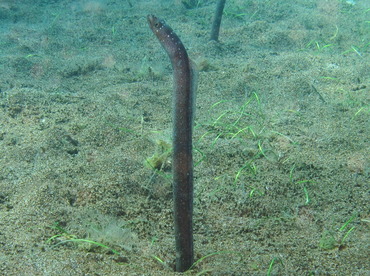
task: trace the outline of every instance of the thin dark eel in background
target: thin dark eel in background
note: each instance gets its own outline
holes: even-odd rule
[[[219,0],[217,4],[215,13],[214,20],[212,26],[210,40],[218,41],[220,27],[224,8],[226,0]]]
[[[150,27],[167,53],[171,61],[173,69],[174,81],[173,108],[174,108],[173,117],[173,162],[172,166],[173,176],[174,219],[176,248],[176,271],[182,272],[188,270],[193,263],[193,231],[192,227],[193,205],[193,169],[192,146],[192,134],[196,79],[194,70],[185,48],[178,36],[174,32],[164,21],[159,19],[153,15],[148,15],[147,17]]]

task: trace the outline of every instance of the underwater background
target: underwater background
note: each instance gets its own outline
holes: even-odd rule
[[[370,206],[369,202],[370,72],[370,0],[318,0],[226,0],[218,42],[208,41],[217,0],[99,0],[36,0],[32,1],[0,0],[0,275],[172,275],[175,257],[172,208],[171,165],[172,97],[173,86],[171,64],[166,54],[148,26],[146,14],[153,14],[165,20],[179,36],[199,70],[194,129],[194,242],[196,263],[188,275],[369,275]]]

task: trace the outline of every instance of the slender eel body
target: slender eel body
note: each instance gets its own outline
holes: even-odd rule
[[[173,165],[172,163],[173,177],[174,211],[176,250],[176,271],[182,272],[188,270],[191,266],[193,262],[193,238],[192,225],[193,203],[193,171],[192,148],[193,106],[194,107],[195,74],[192,65],[185,48],[180,39],[166,23],[152,15],[147,16],[150,27],[166,51],[172,63],[174,78],[174,86],[173,103],[174,107],[173,118]]]
[[[225,4],[226,0],[219,0],[217,4],[216,10],[213,23],[212,26],[210,40],[218,41],[219,33],[221,22],[223,11]]]

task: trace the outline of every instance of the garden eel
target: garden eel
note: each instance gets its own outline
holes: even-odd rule
[[[150,27],[169,56],[173,69],[174,88],[173,99],[173,158],[172,163],[173,181],[174,217],[176,249],[176,271],[185,271],[189,269],[193,262],[193,234],[192,225],[193,203],[193,169],[192,146],[192,135],[196,82],[196,72],[183,44],[180,39],[166,23],[153,15],[148,15],[147,18]]]

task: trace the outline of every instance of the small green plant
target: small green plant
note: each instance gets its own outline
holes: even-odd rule
[[[256,174],[257,170],[255,163],[255,160],[267,153],[267,150],[262,150],[262,141],[260,137],[265,128],[263,125],[265,119],[263,114],[260,100],[257,93],[253,92],[241,105],[235,105],[231,100],[221,100],[211,105],[208,115],[206,117],[211,119],[205,122],[197,124],[196,129],[201,128],[206,130],[196,142],[197,149],[206,144],[208,149],[213,149],[220,140],[234,140],[237,144],[250,143],[255,143],[259,145],[259,152],[255,152],[252,157],[245,161],[245,163],[236,171],[233,183],[236,184],[243,173],[247,173]],[[201,160],[206,159],[206,154],[199,150],[202,156]],[[255,192],[259,194],[255,188],[251,195]],[[203,141],[208,141],[204,143],[200,143]]]
[[[308,205],[311,201],[311,197],[310,199],[307,187],[307,184],[311,183],[315,183],[314,181],[310,180],[302,180],[296,181],[294,180],[294,176],[295,164],[291,167],[289,177],[290,177],[290,181],[292,184],[301,185],[304,193],[305,199],[305,205]]]
[[[284,264],[282,260],[279,258],[276,257],[272,259],[269,266],[267,273],[267,276],[270,276],[274,267],[276,267],[276,264],[282,264],[282,265]]]
[[[235,176],[233,184],[236,185],[238,181],[238,180],[242,173],[246,171],[252,174],[252,175],[256,175],[257,171],[257,169],[254,163],[255,160],[261,156],[261,154],[259,153],[257,153],[240,168],[237,172]]]
[[[102,243],[94,241],[95,240],[77,238],[77,236],[72,234],[70,234],[56,222],[51,228],[56,230],[60,233],[54,235],[47,240],[46,242],[47,244],[51,244],[55,247],[66,243],[87,244],[91,246],[94,246],[106,249],[117,255],[121,255],[119,252],[108,246]]]
[[[370,105],[366,105],[366,106],[361,107],[354,115],[352,119],[354,119],[360,115],[360,114],[365,113],[369,113],[370,111]]]
[[[206,255],[200,258],[192,264],[192,266],[184,273],[190,273],[201,263],[205,260],[213,256],[228,254],[242,255],[241,253],[233,251],[218,251]],[[202,275],[205,273],[209,272],[209,270],[205,271],[202,271],[196,275]]]
[[[209,113],[206,117],[211,118],[208,122],[197,124],[196,128],[202,127],[207,130],[198,140],[197,143],[203,140],[206,136],[212,135],[214,138],[210,145],[213,147],[220,138],[234,139],[251,138],[257,138],[263,129],[262,124],[264,117],[261,108],[260,100],[257,93],[253,92],[252,96],[247,99],[241,106],[230,105],[231,101],[227,100],[221,100],[213,104],[209,109]],[[255,130],[261,128],[259,132]],[[230,107],[223,107],[227,105]]]
[[[170,159],[172,151],[172,149],[171,144],[163,140],[160,139],[155,141],[156,145],[155,153],[150,157],[146,159],[146,164],[151,168],[154,170],[161,171],[168,169],[169,169],[170,165]]]
[[[151,257],[161,265],[166,268],[166,269],[171,270],[170,266],[169,265],[168,266],[166,262],[156,255],[152,254]],[[150,245],[152,248],[158,239],[156,237],[152,237]]]
[[[320,248],[324,250],[331,250],[337,247],[338,244],[336,239],[331,231],[327,230],[325,230],[322,234],[319,243]]]
[[[360,57],[362,57],[362,53],[360,51],[359,47],[351,45],[353,46],[349,47],[351,48],[347,50],[342,52],[341,55],[343,55],[351,53],[355,53]]]
[[[336,248],[340,250],[346,247],[345,241],[346,241],[350,234],[351,233],[352,233],[355,228],[355,226],[353,226],[348,229],[348,228],[350,224],[357,216],[356,212],[355,214],[350,217],[339,229],[339,230],[335,232],[327,230],[324,231],[320,239],[319,246],[324,250],[332,250]]]
[[[330,49],[335,45],[331,43],[325,44],[327,43],[321,43],[317,40],[312,40],[306,44],[305,49],[311,49],[315,50],[316,53],[320,53],[324,51],[325,50]]]

